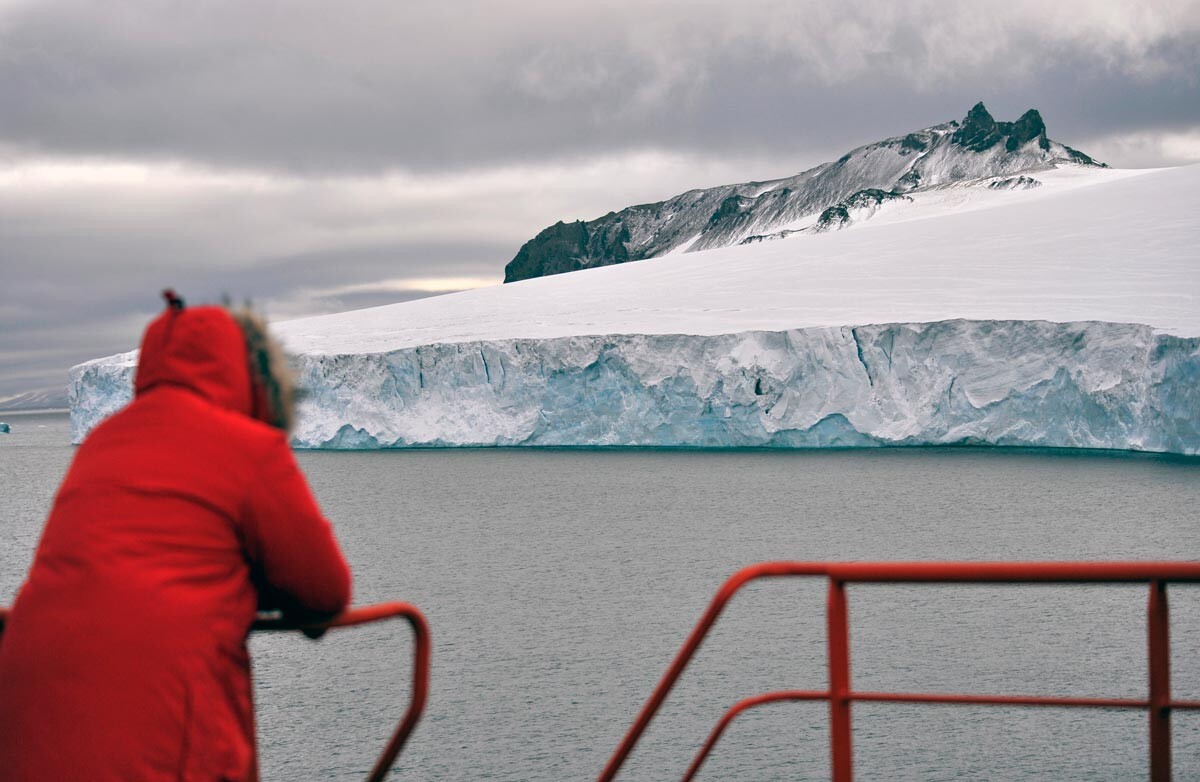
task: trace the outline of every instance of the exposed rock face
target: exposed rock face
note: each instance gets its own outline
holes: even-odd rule
[[[959,128],[952,136],[953,142],[970,151],[982,152],[1002,142],[1007,151],[1012,152],[1032,141],[1037,140],[1039,148],[1049,150],[1050,143],[1045,134],[1045,125],[1037,109],[1030,109],[1015,122],[996,122],[981,101],[973,107],[961,123]]]
[[[831,221],[847,210],[846,202],[862,192],[898,194],[956,183],[1014,175],[1060,165],[1102,166],[1085,154],[1049,139],[1040,113],[1032,108],[1014,122],[997,122],[980,102],[962,119],[860,147],[839,159],[789,178],[767,182],[753,182],[689,191],[662,202],[633,206],[590,221],[554,224],[525,244],[506,268],[506,282],[650,258],[681,248],[692,252],[794,233],[789,225],[832,209]]]
[[[1043,184],[1038,180],[1024,175],[1020,175],[1016,177],[997,179],[989,183],[987,187],[993,190],[1023,190],[1039,187]]]
[[[571,259],[586,257],[601,257],[610,258],[612,263],[622,263],[631,259],[627,247],[631,236],[622,221],[593,222],[597,225],[577,221],[572,223],[560,222],[544,230],[532,241],[526,243],[506,268],[506,276],[513,275],[519,279],[571,271]]]
[[[912,200],[909,196],[893,192],[876,189],[867,189],[853,194],[846,199],[825,209],[811,226],[802,229],[784,230],[770,234],[757,234],[743,239],[739,244],[743,245],[783,238],[800,233],[821,233],[833,230],[839,230],[857,222],[868,219],[876,213],[880,207],[890,202]],[[1018,189],[1016,185],[997,189]]]
[[[884,191],[874,188],[856,192],[845,200],[824,210],[813,227],[814,232],[820,232],[839,229],[852,221],[855,214],[864,211],[873,212],[875,208],[889,201],[906,200],[912,200],[905,196],[889,191]]]

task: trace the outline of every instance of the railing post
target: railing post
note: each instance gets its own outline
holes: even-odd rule
[[[326,622],[308,623],[279,616],[261,616],[253,623],[252,630],[259,631],[325,630],[365,624],[401,616],[408,621],[413,631],[413,675],[409,706],[388,743],[373,767],[368,778],[368,782],[383,782],[392,766],[421,718],[428,695],[431,646],[429,624],[419,609],[408,603],[395,602],[348,609]]]
[[[412,686],[410,704],[401,721],[374,765],[368,777],[368,782],[383,782],[421,718],[428,695],[431,649],[429,625],[423,614],[415,610],[405,615],[413,629],[414,659]]]
[[[852,782],[852,757],[849,636],[848,609],[844,582],[830,577],[827,610],[827,629],[829,680],[829,692],[832,778],[832,782]]]
[[[1170,782],[1172,774],[1171,765],[1171,739],[1169,616],[1166,581],[1157,579],[1151,580],[1148,606],[1149,710],[1151,782]]]

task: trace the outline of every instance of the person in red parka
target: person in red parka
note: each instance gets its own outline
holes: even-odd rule
[[[29,576],[19,593],[0,638],[0,778],[7,782],[181,780],[192,782],[257,780],[254,716],[246,640],[258,608],[274,608],[303,619],[323,619],[342,611],[350,600],[350,573],[330,526],[318,508],[287,442],[291,397],[285,363],[255,316],[218,307],[189,307],[168,291],[168,309],[150,324],[143,338],[132,403],[95,428],[78,450],[51,509]]]

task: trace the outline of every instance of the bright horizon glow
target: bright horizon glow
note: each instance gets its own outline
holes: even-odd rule
[[[497,276],[424,276],[394,278],[375,282],[333,287],[312,292],[324,296],[335,296],[362,293],[389,292],[413,292],[433,293],[476,289],[501,284],[503,279]]]

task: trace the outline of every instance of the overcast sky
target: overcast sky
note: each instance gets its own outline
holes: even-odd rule
[[[1001,120],[1038,107],[1052,137],[1118,167],[1161,166],[1200,161],[1200,0],[951,2],[553,1],[183,2],[0,0],[0,396],[65,383],[69,365],[133,347],[168,283],[194,301],[251,296],[275,319],[361,307],[500,282],[505,264],[525,240],[558,219],[590,218],[630,204],[661,199],[690,188],[790,175],[868,142],[962,116],[979,99]]]

